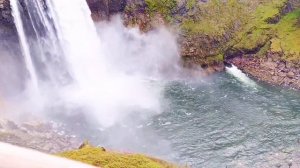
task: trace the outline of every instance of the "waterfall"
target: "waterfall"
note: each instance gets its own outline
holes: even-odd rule
[[[30,77],[30,81],[32,89],[36,91],[38,90],[38,81],[35,68],[32,60],[30,51],[27,39],[25,33],[24,27],[22,22],[18,0],[11,0],[10,2],[11,4],[12,12],[17,30],[18,32],[20,43],[22,47],[22,51],[24,56],[24,60]]]
[[[34,103],[41,104],[52,113],[56,111],[69,114],[75,111],[84,113],[104,127],[108,127],[126,120],[132,120],[131,115],[136,114],[136,118],[154,115],[161,112],[161,95],[163,81],[155,81],[163,71],[169,76],[176,72],[178,56],[176,40],[171,33],[162,29],[145,34],[141,33],[135,29],[123,28],[121,22],[109,24],[101,30],[101,37],[91,17],[91,12],[85,0],[23,0],[20,6],[17,0],[10,0],[14,15],[21,46],[24,52],[25,63],[34,86],[39,90],[40,97],[34,99]],[[39,102],[42,97],[45,104]],[[34,95],[29,90],[29,97]],[[35,105],[27,105],[31,108]],[[100,37],[104,38],[103,42]]]
[[[82,0],[53,0],[48,3],[52,10],[55,9],[54,22],[55,26],[60,34],[60,39],[63,44],[63,48],[66,54],[66,58],[72,78],[81,85],[86,84],[92,82],[96,82],[97,77],[95,75],[97,74],[98,77],[105,75],[105,61],[104,56],[100,49],[101,43],[98,37],[96,29],[92,20],[90,16],[91,14],[86,1]]]

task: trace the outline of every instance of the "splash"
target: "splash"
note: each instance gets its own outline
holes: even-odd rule
[[[230,74],[237,78],[240,81],[244,83],[249,86],[255,87],[258,85],[244,73],[235,66],[233,64],[232,67],[226,67],[226,71]]]
[[[15,22],[18,31],[20,42],[25,60],[30,60],[24,62],[30,74],[28,79],[38,91],[38,95],[34,94],[30,86],[26,88],[26,95],[22,99],[29,97],[31,101],[23,103],[27,110],[40,111],[46,115],[55,115],[59,117],[67,117],[82,114],[104,127],[110,127],[125,121],[129,122],[135,120],[130,117],[134,115],[138,118],[145,118],[162,112],[163,100],[162,92],[166,77],[170,78],[179,71],[179,57],[175,36],[163,27],[148,33],[142,33],[137,29],[129,29],[124,27],[120,18],[116,17],[112,22],[104,22],[95,26],[91,18],[89,9],[85,0],[51,0],[47,1],[33,0],[26,0],[20,5],[17,0],[12,0],[11,5],[15,14]],[[37,107],[43,107],[36,110],[32,109]],[[23,10],[24,6],[28,10]]]

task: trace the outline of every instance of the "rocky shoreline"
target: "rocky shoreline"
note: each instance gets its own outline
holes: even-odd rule
[[[56,153],[64,151],[76,149],[81,143],[79,139],[73,136],[67,134],[59,124],[42,122],[30,122],[18,123],[2,118],[0,121],[0,142],[6,142],[11,144],[29,148],[37,150],[42,152],[49,153]]]
[[[300,89],[300,69],[298,68],[293,67],[294,65],[287,62],[282,61],[275,58],[270,57],[266,58],[256,58],[252,56],[248,56],[244,57],[236,57],[227,61],[232,64],[233,64],[243,71],[244,72],[261,81],[268,83],[272,85],[279,85],[285,87],[291,87],[295,89]]]

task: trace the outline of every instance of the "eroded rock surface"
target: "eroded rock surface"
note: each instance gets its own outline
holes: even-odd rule
[[[69,150],[77,148],[80,144],[80,141],[76,137],[68,135],[64,132],[60,125],[53,123],[29,122],[18,124],[12,121],[8,120],[0,119],[0,141],[20,146],[29,148],[48,153],[55,153]]]
[[[257,58],[250,55],[242,57],[236,57],[230,60],[229,62],[237,66],[238,67],[243,71],[260,80],[268,83],[274,85],[279,85],[287,87],[294,87],[292,88],[300,89],[300,69],[299,67],[295,67],[295,65],[285,61],[279,60],[274,57],[270,56],[266,58]]]

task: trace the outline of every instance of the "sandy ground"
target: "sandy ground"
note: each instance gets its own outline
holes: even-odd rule
[[[77,162],[72,161],[54,156],[31,150],[15,146],[0,142],[0,168],[96,168],[94,167]]]

